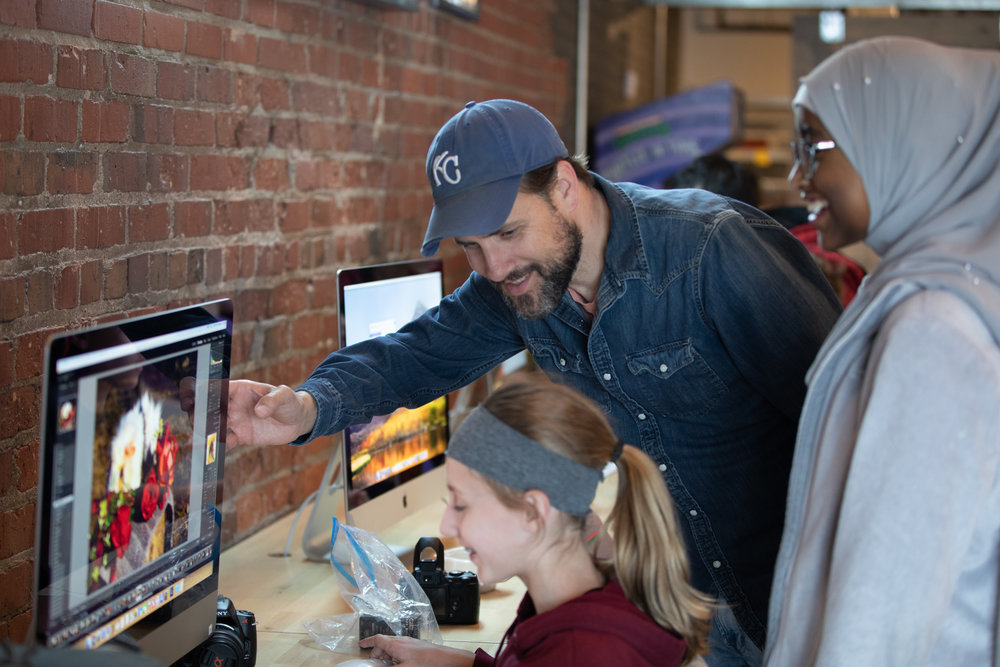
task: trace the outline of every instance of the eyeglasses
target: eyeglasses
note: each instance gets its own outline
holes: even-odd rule
[[[815,142],[808,142],[797,139],[790,144],[794,161],[788,176],[789,182],[793,179],[797,169],[801,168],[805,180],[811,179],[814,175],[818,165],[816,157],[817,153],[826,150],[833,149],[837,147],[836,143],[832,140],[826,140]]]

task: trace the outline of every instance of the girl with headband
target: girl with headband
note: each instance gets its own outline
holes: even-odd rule
[[[474,666],[668,666],[685,664],[705,652],[712,604],[689,583],[687,558],[670,497],[655,463],[637,448],[620,443],[600,409],[573,389],[545,382],[510,382],[495,391],[461,423],[450,440],[446,465],[450,500],[440,526],[443,534],[456,536],[469,550],[482,583],[495,583],[517,575],[528,590],[495,658],[480,649],[474,654],[405,637],[373,636],[361,644],[373,648],[371,657],[392,660],[402,665]],[[614,460],[618,469],[618,495],[604,527],[612,537],[612,561],[597,562],[587,541],[587,516],[606,462]]]

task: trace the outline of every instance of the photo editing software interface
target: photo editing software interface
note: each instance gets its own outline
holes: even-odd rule
[[[347,496],[349,509],[353,509],[443,464],[448,437],[448,396],[443,396],[415,409],[401,408],[385,416],[375,417],[368,423],[347,428],[343,433],[349,467]],[[440,260],[419,260],[341,270],[338,274],[342,346],[394,332],[439,303],[443,294],[443,276]]]
[[[179,618],[196,605],[207,614],[196,621],[198,633],[171,638],[172,650],[182,654],[209,635],[217,600],[220,523],[217,505],[220,500],[232,326],[230,301],[224,300],[62,334],[51,340],[47,349],[42,431],[35,592],[36,640],[50,647],[94,648],[127,634],[145,653],[144,636]],[[163,656],[168,663],[181,656]]]

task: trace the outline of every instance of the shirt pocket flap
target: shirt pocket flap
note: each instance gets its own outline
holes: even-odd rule
[[[667,378],[692,363],[695,359],[695,353],[689,339],[672,343],[626,357],[629,371],[636,376],[646,373],[659,378]]]

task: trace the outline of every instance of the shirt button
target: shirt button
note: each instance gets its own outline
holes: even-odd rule
[[[637,418],[641,421],[645,420],[646,419],[646,415],[643,413],[639,413],[637,416]]]
[[[602,376],[605,381],[610,381],[612,377],[610,373],[604,373],[603,376]]]
[[[661,463],[658,467],[661,472],[665,472],[667,468],[667,466],[666,465]]]
[[[698,514],[697,510],[693,509],[689,511],[689,514],[693,517],[697,516]]]
[[[668,366],[665,364],[661,364],[659,368],[659,369],[661,373],[665,373],[668,369]]]
[[[719,560],[715,560],[712,564],[713,568],[715,568],[717,569],[721,567],[721,563]]]
[[[561,358],[560,357],[559,362],[560,365],[565,367],[567,363],[565,359],[566,358]]]

